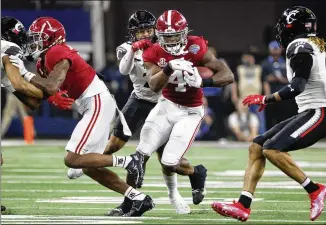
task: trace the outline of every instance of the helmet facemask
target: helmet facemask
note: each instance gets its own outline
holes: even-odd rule
[[[28,53],[34,58],[32,59],[36,59],[47,49],[43,49],[44,45],[42,43],[48,39],[48,35],[44,34],[43,34],[40,32],[34,33],[36,32],[29,32],[28,34],[27,49]],[[43,38],[42,39],[42,34],[45,37]]]
[[[172,55],[178,56],[186,53],[188,52],[184,51],[185,48],[187,44],[188,27],[183,30],[178,32],[171,31],[173,32],[160,32],[156,30],[156,34],[160,45],[165,51]]]

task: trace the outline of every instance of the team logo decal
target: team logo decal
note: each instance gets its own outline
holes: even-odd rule
[[[189,52],[194,53],[192,54],[197,54],[199,52],[200,48],[200,46],[196,44],[194,44],[189,47]]]
[[[23,30],[24,29],[22,23],[18,22],[19,23],[16,23],[14,28],[12,30],[14,33],[19,34],[19,32]]]
[[[289,13],[286,18],[286,20],[288,24],[291,24],[297,19],[292,17],[294,16],[298,13],[300,12],[298,10],[294,10],[290,12]]]
[[[161,67],[165,67],[167,64],[166,59],[164,58],[160,58],[159,62],[158,63],[159,66]]]

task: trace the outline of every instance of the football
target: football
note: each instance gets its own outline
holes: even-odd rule
[[[203,79],[206,79],[212,77],[214,74],[214,72],[210,69],[206,67],[200,66],[199,67],[195,67],[197,68],[199,73]]]

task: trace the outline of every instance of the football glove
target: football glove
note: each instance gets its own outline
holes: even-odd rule
[[[255,94],[257,95],[250,95],[246,97],[245,98],[242,103],[244,105],[249,105],[247,106],[256,105],[260,105],[260,109],[259,107],[258,112],[260,112],[265,109],[266,105],[265,101],[266,97],[267,96],[261,95]]]
[[[14,55],[10,55],[9,57],[11,64],[18,68],[21,75],[23,76],[28,72],[25,67],[24,64],[24,63],[19,57]]]
[[[140,40],[132,43],[132,51],[135,52],[139,50],[143,50],[151,46],[152,44],[150,40],[144,39],[145,40]]]
[[[55,94],[53,95],[48,98],[47,101],[58,108],[64,110],[71,110],[72,106],[74,102],[74,99],[67,97],[66,98],[67,91],[59,91]]]
[[[202,80],[202,78],[199,73],[197,68],[195,67],[193,68],[194,74],[189,74],[186,70],[184,73],[184,79],[186,82],[190,87],[201,88]]]
[[[169,66],[172,70],[176,70],[185,71],[189,73],[190,74],[194,74],[195,72],[194,73],[194,68],[192,67],[193,63],[189,61],[187,61],[182,58],[178,59],[175,59],[168,62]]]

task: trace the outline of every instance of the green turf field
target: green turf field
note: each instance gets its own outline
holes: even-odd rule
[[[194,164],[204,164],[208,170],[208,175],[206,184],[208,193],[204,202],[197,206],[191,204],[192,213],[188,215],[177,215],[169,203],[163,179],[155,155],[149,162],[142,191],[152,196],[157,207],[140,218],[112,218],[104,216],[107,211],[120,203],[123,197],[118,194],[108,190],[84,176],[76,180],[70,180],[66,178],[67,168],[63,164],[64,151],[62,147],[21,146],[23,147],[3,147],[4,164],[2,168],[2,203],[9,209],[2,217],[2,224],[25,223],[38,224],[42,223],[53,224],[79,224],[83,223],[94,224],[148,223],[153,224],[236,224],[241,223],[232,219],[222,217],[211,210],[210,205],[213,201],[231,201],[238,198],[242,184],[242,178],[247,159],[247,149],[218,149],[203,147],[192,148],[185,156]],[[309,210],[310,204],[306,192],[297,184],[282,174],[268,162],[266,172],[257,189],[255,201],[252,205],[252,214],[246,224],[300,224],[309,223]],[[295,152],[291,154],[310,176],[315,181],[326,183],[326,149],[308,149]],[[190,186],[188,178],[179,176],[179,190],[188,202],[192,203]],[[326,224],[326,212],[323,213],[313,224]],[[131,154],[134,148],[129,147],[121,151],[120,155]],[[120,168],[113,169],[124,177],[125,171]]]

